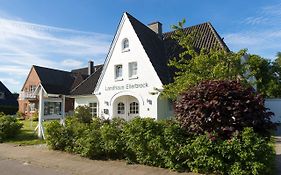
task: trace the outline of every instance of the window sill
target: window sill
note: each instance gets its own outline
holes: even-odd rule
[[[131,76],[133,77],[129,77],[129,80],[138,79],[138,76]]]
[[[123,81],[123,78],[115,78],[115,81]]]
[[[127,49],[123,49],[122,52],[122,53],[127,52],[131,51],[130,50],[128,47]]]

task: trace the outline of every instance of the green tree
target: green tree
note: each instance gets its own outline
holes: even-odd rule
[[[261,57],[258,55],[249,55],[249,59],[246,63],[247,67],[250,72],[249,76],[253,76],[257,79],[256,80],[253,84],[257,87],[257,91],[262,94],[266,97],[272,98],[281,97],[281,79],[280,75],[281,71],[281,52],[279,57],[274,61],[269,60]]]
[[[170,98],[175,99],[179,94],[183,92],[187,89],[197,84],[203,80],[223,80],[227,79],[230,80],[237,79],[242,73],[241,60],[240,62],[241,56],[245,54],[246,50],[242,50],[237,53],[231,52],[227,52],[223,50],[216,49],[216,46],[213,50],[207,51],[206,49],[202,49],[198,52],[194,49],[193,44],[199,35],[195,35],[196,31],[188,35],[183,31],[183,27],[186,21],[184,20],[171,28],[175,29],[175,33],[172,37],[172,39],[176,40],[179,45],[184,50],[179,54],[177,58],[173,58],[169,61],[168,65],[176,70],[174,78],[174,82],[164,86],[163,95]]]

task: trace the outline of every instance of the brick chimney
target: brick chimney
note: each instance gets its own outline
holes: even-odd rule
[[[157,21],[158,22],[155,22],[148,24],[148,27],[152,30],[157,34],[158,34],[159,37],[162,38],[162,23],[161,23]]]
[[[88,63],[88,75],[91,75],[94,71],[94,62],[90,60]]]

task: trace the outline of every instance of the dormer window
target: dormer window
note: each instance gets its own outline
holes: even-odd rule
[[[126,37],[124,40],[123,38],[122,45],[122,52],[125,52],[130,50],[129,47],[129,41]]]

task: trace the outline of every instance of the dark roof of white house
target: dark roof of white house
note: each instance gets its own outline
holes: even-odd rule
[[[172,39],[173,31],[165,33],[160,38],[155,32],[128,13],[126,13],[141,43],[153,66],[158,76],[163,84],[167,84],[173,81],[173,72],[167,65],[169,58],[177,57],[181,50],[181,49],[176,41]],[[84,68],[73,70],[70,72],[36,66],[34,66],[44,88],[48,93],[70,95],[88,95],[93,93],[103,68],[103,65],[98,65],[93,69],[95,70],[89,77],[87,74],[89,68]],[[193,44],[196,50],[200,50],[203,48],[209,50],[213,49],[218,50],[223,50],[229,52],[229,49],[223,40],[216,31],[209,21],[208,22],[189,27],[183,29],[186,34],[189,34],[195,32],[196,39]]]

